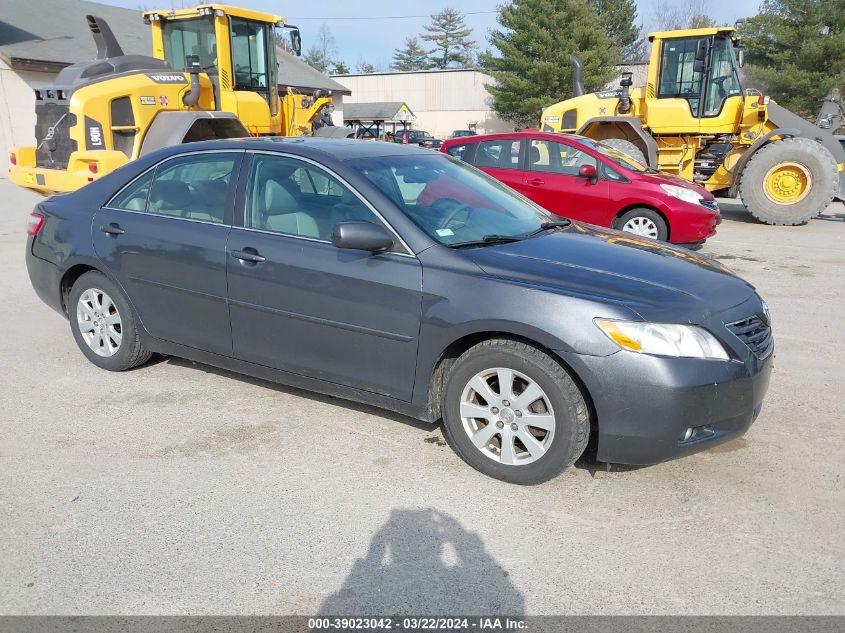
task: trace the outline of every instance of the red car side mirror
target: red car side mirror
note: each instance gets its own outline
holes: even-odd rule
[[[594,165],[588,164],[580,166],[578,176],[591,179],[595,179],[597,175],[597,171]]]

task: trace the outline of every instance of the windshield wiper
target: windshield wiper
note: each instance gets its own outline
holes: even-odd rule
[[[545,231],[553,228],[564,227],[571,225],[571,221],[567,219],[563,219],[559,221],[550,221],[544,222],[535,230],[524,236],[527,237],[532,237],[537,235]]]
[[[447,245],[450,248],[458,248],[478,246],[484,246],[522,241],[525,236],[516,236],[491,234],[492,235],[485,235],[482,239],[456,243]]]

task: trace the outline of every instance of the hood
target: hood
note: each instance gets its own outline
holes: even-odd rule
[[[653,180],[658,184],[664,183],[684,187],[696,191],[704,200],[714,200],[715,198],[713,194],[697,184],[691,182],[680,177],[664,172],[656,173],[638,173],[636,177],[646,177]]]
[[[488,274],[538,286],[595,301],[623,305],[633,310],[646,320],[700,321],[745,301],[754,293],[753,287],[716,261],[702,257],[689,250],[616,231],[579,223],[574,223],[564,229],[514,243],[468,249],[463,252]]]

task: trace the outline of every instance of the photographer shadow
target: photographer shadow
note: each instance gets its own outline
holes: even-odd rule
[[[509,579],[508,574],[485,549],[483,542],[476,534],[467,531],[451,516],[430,508],[420,510],[394,509],[388,520],[373,537],[366,557],[355,562],[341,589],[323,602],[319,613],[328,616],[403,615],[457,616],[462,615],[498,615],[521,616],[525,610],[524,598]]]

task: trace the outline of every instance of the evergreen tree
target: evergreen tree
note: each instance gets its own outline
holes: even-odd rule
[[[587,0],[589,4],[599,17],[605,30],[611,41],[620,53],[623,61],[627,60],[642,59],[644,50],[644,41],[640,33],[640,29],[637,24],[637,10],[635,0]]]
[[[426,51],[422,47],[417,37],[409,37],[405,39],[404,47],[395,49],[393,56],[393,60],[392,69],[400,71],[415,71],[427,69],[431,67]]]
[[[613,66],[619,59],[598,15],[582,0],[513,0],[499,8],[498,21],[502,28],[491,32],[489,40],[497,52],[485,52],[481,57],[482,64],[496,81],[486,87],[493,97],[493,107],[498,115],[521,126],[537,126],[542,108],[572,96],[572,74],[569,56],[576,53],[582,61],[584,86],[588,92],[598,90],[614,76]]]
[[[742,23],[740,29],[749,64],[746,70],[754,80],[782,105],[809,119],[815,119],[822,100],[832,86],[845,87],[845,0],[764,0],[759,14]]]
[[[350,70],[348,66],[342,61],[336,61],[332,73],[336,75],[349,74]]]
[[[423,34],[422,39],[433,44],[434,48],[430,52],[430,62],[433,67],[440,68],[446,68],[455,65],[459,67],[466,67],[470,65],[472,58],[472,52],[476,45],[470,38],[473,29],[466,27],[464,15],[455,9],[447,8],[442,11],[431,16],[431,22],[423,28],[429,33]]]

